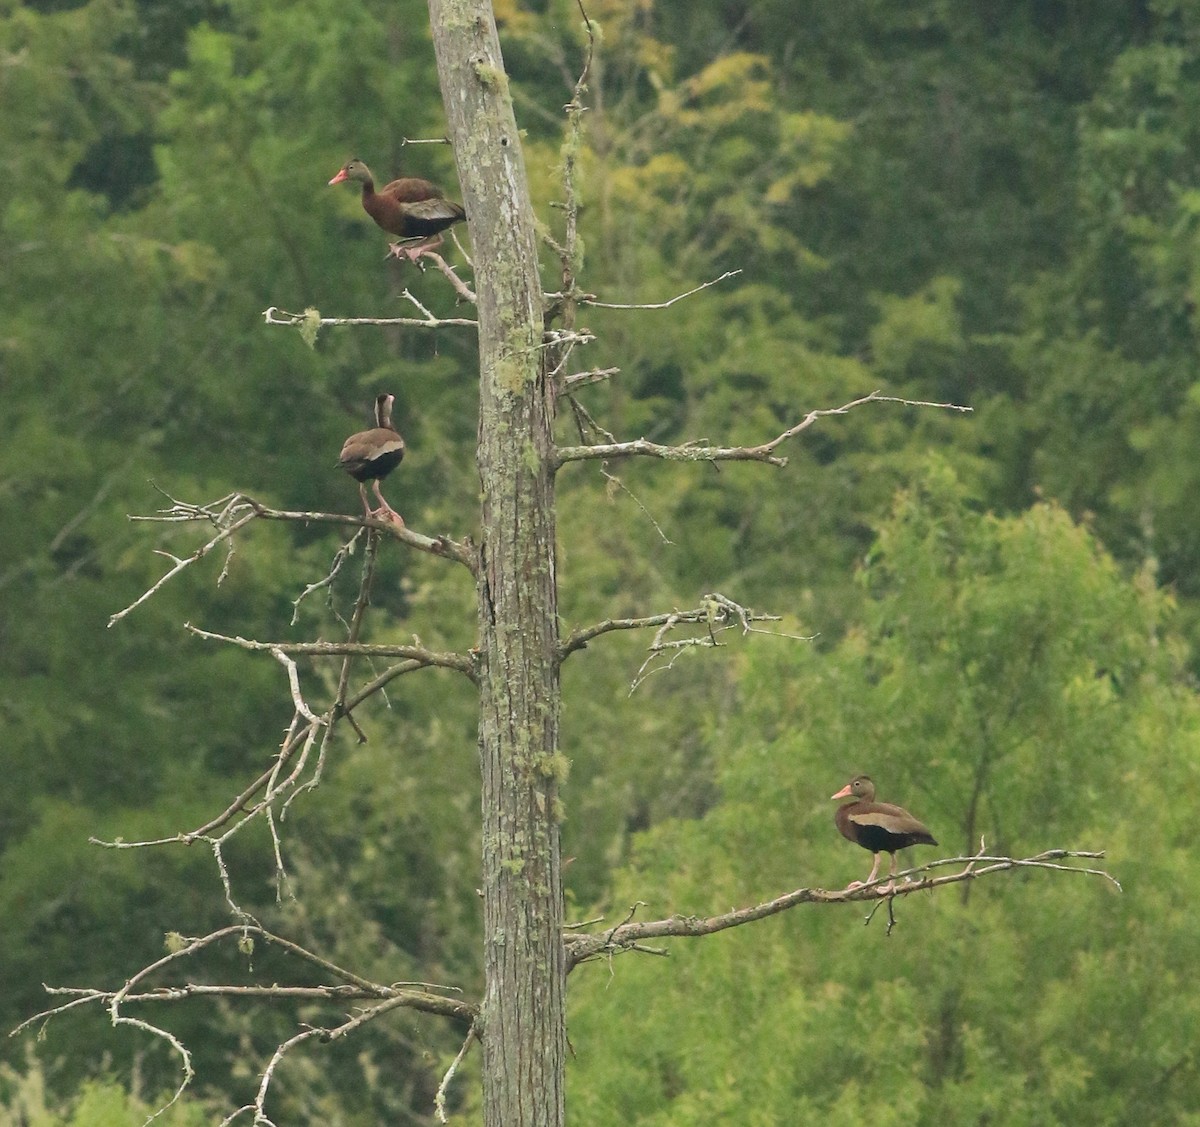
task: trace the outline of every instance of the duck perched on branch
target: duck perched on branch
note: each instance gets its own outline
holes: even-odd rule
[[[328,183],[332,185],[348,182],[356,182],[362,185],[362,207],[385,232],[401,237],[400,241],[392,244],[389,255],[415,262],[424,254],[440,246],[443,241],[442,231],[465,219],[465,212],[462,206],[446,198],[438,187],[427,180],[416,178],[400,178],[390,182],[376,192],[372,173],[363,161],[355,158],[348,161]]]
[[[875,853],[873,866],[865,882],[852,881],[848,888],[853,889],[875,880],[883,852],[891,853],[890,878],[895,877],[897,866],[896,851],[917,844],[939,844],[926,826],[901,807],[887,803],[875,802],[875,785],[869,776],[859,775],[830,798],[834,800],[849,797],[855,800],[839,807],[835,815],[835,824],[845,838]],[[892,891],[894,887],[894,878],[881,888],[880,893]]]
[[[367,518],[391,519],[402,526],[405,522],[382,495],[380,481],[399,465],[405,454],[405,442],[392,423],[391,412],[394,396],[390,394],[380,394],[375,401],[375,427],[354,434],[345,440],[338,464],[357,481]],[[380,503],[379,510],[371,510],[365,483],[372,480],[374,492]]]

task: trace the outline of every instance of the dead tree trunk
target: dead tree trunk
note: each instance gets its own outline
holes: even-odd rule
[[[535,229],[522,153],[490,3],[485,0],[429,0],[439,76],[471,235],[478,302],[481,382],[478,457],[483,503],[478,592],[481,704],[479,734],[482,773],[485,993],[481,1009],[486,1127],[557,1127],[564,1122],[565,972],[557,797],[559,694],[551,394],[542,344],[543,309]]]

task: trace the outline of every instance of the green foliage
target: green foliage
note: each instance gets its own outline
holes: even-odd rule
[[[1188,867],[1196,704],[1180,672],[1197,620],[1195,290],[1199,259],[1195,0],[1042,5],[597,2],[583,138],[564,138],[562,118],[587,42],[574,0],[496,7],[540,217],[559,237],[564,157],[579,165],[581,285],[611,302],[661,302],[732,269],[741,274],[663,310],[579,310],[598,341],[570,364],[622,370],[577,397],[616,437],[756,443],[868,391],[972,404],[971,418],[879,405],[820,422],[784,448],[789,466],[569,465],[558,478],[563,628],[694,604],[714,589],[786,617],[779,628],[812,644],[761,637],[681,658],[630,693],[648,638],[609,635],[564,669],[564,842],[572,910],[652,899],[657,911],[715,910],[797,885],[858,877],[865,858],[832,834],[825,795],[867,766],[953,848],[1105,845],[1127,886],[1121,898],[1085,881],[1001,878],[970,893],[905,903],[891,941],[842,912],[800,912],[651,961],[583,971],[574,985],[572,1116],[582,1122],[1187,1122],[1194,1099],[1195,945]],[[396,316],[405,288],[439,314],[455,311],[440,275],[382,261],[384,241],[351,192],[325,183],[348,155],[455,186],[448,147],[404,143],[444,132],[423,6],[416,1],[93,0],[0,6],[0,378],[5,406],[0,447],[0,851],[0,1014],[10,1026],[47,1003],[40,983],[114,982],[228,915],[210,859],[193,850],[102,852],[86,839],[160,837],[202,824],[268,762],[290,710],[275,663],[184,636],[181,622],[258,638],[336,637],[356,593],[357,557],[330,590],[291,604],[327,568],[340,539],[319,529],[259,529],[241,541],[220,587],[215,555],[110,631],[107,620],[163,574],[161,552],[190,555],[204,530],[128,523],[173,497],[204,501],[238,490],[291,508],[356,511],[356,488],[333,467],[344,436],[366,425],[375,393],[392,390],[410,452],[388,490],[415,529],[474,535],[475,347],[468,331],[266,328],[264,308]],[[370,741],[336,743],[320,790],[293,805],[282,831],[290,884],[275,904],[268,836],[247,835],[229,857],[239,898],[261,918],[368,975],[478,986],[478,823],[473,699],[465,686],[437,674],[404,679],[357,715]],[[280,1072],[278,1121],[422,1122],[460,1031],[410,1018],[346,1044],[297,1053]],[[119,1085],[171,1089],[179,1068],[169,1052],[71,1014],[51,1023],[39,1062],[10,1056],[0,1087],[31,1123],[129,1122],[144,1111]],[[465,572],[385,545],[366,625],[368,638],[463,648],[474,642],[473,590]],[[298,1023],[332,1020],[320,1006],[280,1011],[178,1008],[170,1027],[197,1050],[198,1086],[227,1112]],[[294,980],[298,968],[231,943],[196,975]],[[559,440],[597,437],[563,406]],[[329,688],[328,670],[304,667],[305,688]],[[546,288],[558,288],[559,263],[545,252]]]
[[[132,1095],[111,1079],[91,1081],[82,1085],[73,1099],[61,1102],[55,1100],[48,1094],[45,1072],[31,1053],[22,1072],[0,1062],[0,1112],[7,1122],[18,1123],[25,1127],[128,1127],[131,1123],[143,1121],[166,1106],[173,1093],[166,1093],[157,1100],[149,1102]],[[161,1113],[155,1121],[169,1127],[200,1127],[211,1122],[211,1113],[195,1100],[184,1096]]]
[[[993,852],[1107,846],[1124,894],[1092,878],[1045,874],[993,878],[971,889],[899,901],[897,930],[885,940],[880,916],[864,931],[854,909],[805,908],[705,941],[674,941],[668,965],[639,955],[577,972],[571,1030],[578,1057],[570,1082],[572,1106],[589,1123],[681,1124],[747,1116],[751,1122],[970,1122],[989,1115],[1003,1122],[1121,1122],[1144,1114],[1147,1089],[1156,1090],[1153,1122],[1185,1121],[1196,1092],[1189,1060],[1191,995],[1180,1013],[1172,986],[1193,959],[1195,913],[1152,906],[1173,878],[1144,871],[1146,857],[1172,858],[1180,843],[1161,799],[1192,788],[1200,713],[1180,669],[1164,602],[1147,583],[1124,580],[1091,537],[1050,506],[1005,521],[971,511],[952,475],[937,463],[883,526],[865,574],[871,599],[868,626],[825,654],[803,645],[754,647],[713,750],[721,789],[719,801],[700,820],[663,821],[638,839],[635,862],[617,878],[606,912],[614,922],[635,899],[653,901],[638,914],[713,913],[807,885],[840,886],[867,861],[834,832],[828,795],[853,773],[870,769],[886,798],[902,801],[935,828],[945,856],[975,849],[981,832]],[[1116,1076],[1146,1078],[1136,1086],[1113,1084]],[[1128,1020],[1139,1034],[1110,1036]]]

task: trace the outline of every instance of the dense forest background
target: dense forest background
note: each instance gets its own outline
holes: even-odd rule
[[[1199,795],[1200,328],[1200,0],[846,0],[592,0],[600,33],[581,161],[585,285],[610,302],[658,302],[731,269],[742,274],[664,311],[588,310],[597,339],[581,364],[622,369],[579,399],[617,437],[755,442],[868,391],[974,406],[969,416],[875,404],[821,423],[788,447],[789,466],[567,466],[558,479],[563,624],[691,606],[707,590],[786,615],[782,629],[812,642],[758,636],[681,660],[628,693],[648,638],[611,636],[572,658],[564,676],[569,916],[718,911],[805,885],[841,887],[870,863],[833,831],[831,793],[861,770],[930,825],[946,853],[1104,847],[1124,893],[1089,878],[1035,874],[903,901],[892,936],[855,909],[802,908],[734,933],[582,968],[571,977],[569,1109],[581,1124],[1200,1124],[1200,874],[1189,847]],[[187,636],[182,623],[259,638],[335,637],[356,592],[354,575],[292,609],[344,538],[331,528],[263,527],[244,540],[219,588],[220,559],[194,569],[110,631],[106,623],[163,572],[155,548],[187,555],[200,532],[129,523],[126,515],[242,490],[280,507],[357,512],[358,497],[335,458],[379,391],[392,391],[410,453],[387,492],[414,529],[474,533],[475,350],[471,330],[327,329],[314,345],[262,321],[267,306],[348,316],[401,316],[405,286],[439,314],[454,313],[454,295],[439,274],[383,261],[384,240],[349,191],[325,185],[348,156],[455,185],[447,147],[403,143],[444,133],[424,6],[416,0],[8,0],[0,3],[0,767],[0,1025],[9,1028],[47,1004],[42,983],[114,987],[162,951],[166,931],[197,935],[229,919],[210,856],[194,850],[104,851],[87,840],[160,836],[201,824],[271,757],[291,708],[278,664]],[[376,978],[480,986],[475,698],[447,673],[403,678],[338,746],[322,787],[293,805],[283,836],[293,895],[276,903],[268,836],[243,834],[229,860],[242,902],[266,923]],[[0,1118],[33,1126],[129,1124],[176,1084],[178,1065],[164,1045],[81,1011],[0,1046]],[[432,1123],[432,1094],[461,1037],[436,1018],[398,1015],[356,1041],[294,1054],[273,1088],[280,1123]],[[499,0],[499,20],[541,220],[557,228],[564,104],[583,58],[575,3]],[[210,1124],[247,1099],[273,1047],[323,1010],[189,1002],[153,1015],[196,1051],[198,1081],[165,1121]],[[367,629],[370,639],[470,645],[474,595],[464,571],[386,543]],[[293,970],[230,951],[195,969],[207,981],[271,981]],[[459,1123],[476,1117],[472,1059],[452,1094]]]

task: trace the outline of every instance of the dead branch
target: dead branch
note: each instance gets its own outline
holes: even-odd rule
[[[191,1057],[185,1046],[168,1030],[123,1012],[123,1007],[151,1003],[173,1002],[196,996],[218,996],[230,998],[343,1002],[349,1000],[371,1000],[377,1003],[340,1024],[329,1028],[310,1026],[278,1046],[262,1075],[254,1102],[238,1109],[224,1121],[229,1123],[244,1111],[254,1111],[256,1122],[269,1123],[264,1108],[266,1095],[277,1064],[288,1051],[313,1036],[324,1044],[347,1036],[381,1015],[401,1007],[469,1022],[473,1031],[479,1010],[471,1003],[433,991],[461,992],[456,988],[427,983],[401,983],[388,985],[372,982],[286,939],[251,923],[226,927],[199,938],[172,937],[178,947],[136,973],[117,991],[104,991],[91,988],[46,987],[47,993],[70,999],[23,1021],[10,1032],[11,1036],[86,1004],[106,1008],[114,1025],[127,1025],[167,1041],[180,1058],[183,1078],[170,1101],[150,1118],[155,1118],[178,1100],[195,1075]],[[185,982],[136,991],[135,987],[161,971],[195,955],[206,948],[232,938],[248,954],[257,939],[281,949],[333,976],[338,982],[309,988],[276,984],[245,986],[200,984]]]
[[[433,992],[461,993],[460,988],[432,983],[405,982],[384,985],[365,978],[256,924],[236,924],[222,928],[202,937],[174,937],[181,946],[140,970],[116,991],[71,987],[45,987],[48,994],[71,999],[25,1019],[9,1033],[11,1037],[38,1023],[84,1004],[99,1004],[111,1010],[126,1004],[177,1001],[191,996],[212,995],[231,997],[268,997],[341,1000],[352,999],[388,1000],[418,1011],[473,1022],[478,1012],[474,1004]],[[306,987],[271,985],[243,986],[186,982],[137,991],[133,988],[168,967],[232,937],[240,944],[258,940],[280,949],[341,981],[335,984]]]
[[[569,287],[565,286],[563,291],[546,293],[544,296],[548,301],[557,303],[572,299],[579,305],[618,310],[662,310],[733,277],[744,273],[740,268],[732,270],[663,301],[654,303],[617,303],[601,301],[595,294],[572,291]],[[571,243],[564,247],[557,247],[560,255],[568,254]],[[571,211],[567,206],[568,219]],[[570,103],[566,109],[571,109]]]
[[[774,452],[780,445],[807,429],[824,416],[845,415],[855,408],[873,402],[889,402],[911,407],[925,407],[963,412],[973,411],[971,407],[950,403],[934,403],[884,395],[878,390],[835,408],[812,410],[799,422],[769,441],[755,446],[722,447],[691,442],[675,445],[660,444],[643,438],[625,442],[559,447],[555,452],[557,468],[572,461],[646,456],[672,461],[710,462],[731,461],[757,461],[780,467],[787,466],[787,458],[778,456]]]
[[[267,819],[274,848],[278,892],[281,897],[285,875],[276,816],[284,817],[296,796],[319,785],[330,740],[337,720],[351,711],[397,676],[420,669],[435,667],[454,669],[474,681],[477,673],[469,655],[433,652],[422,646],[372,646],[359,643],[265,643],[213,633],[185,624],[185,628],[200,638],[228,643],[248,650],[268,652],[285,667],[295,713],[273,762],[236,796],[223,811],[198,828],[153,839],[132,841],[89,839],[92,844],[114,849],[133,849],[176,844],[206,843],[213,853],[227,904],[238,920],[253,921],[237,904],[223,854],[225,843],[255,818]],[[291,655],[316,656],[340,656],[345,658],[335,699],[328,709],[319,713],[306,702],[301,689],[298,668]],[[399,656],[402,660],[347,699],[349,659],[358,656]],[[314,745],[317,749],[316,764],[305,779]],[[365,606],[365,586],[358,601]],[[353,635],[360,617],[349,628]],[[363,579],[369,583],[369,569]]]
[[[602,463],[601,468],[602,475],[612,488],[625,493],[633,502],[653,527],[664,545],[674,544],[657,520],[638,496],[631,491],[617,475],[611,473],[607,470],[606,465]]]
[[[173,566],[155,583],[133,602],[122,610],[112,615],[107,625],[110,628],[151,597],[175,576],[192,564],[202,559],[221,543],[229,539],[241,528],[254,519],[255,513],[249,513],[226,525],[210,540],[187,557],[176,557],[163,551],[155,552],[173,561]],[[199,520],[210,520],[218,524],[218,519],[212,512],[195,518]],[[170,516],[163,519],[173,521],[181,518]],[[129,519],[153,519],[132,517]]]
[[[264,642],[207,631],[186,622],[184,628],[197,637],[207,640],[221,641],[247,650],[268,652],[280,660],[289,655],[321,657],[342,656],[387,657],[401,657],[414,664],[412,668],[429,667],[447,668],[463,673],[474,681],[475,677],[474,665],[469,656],[452,652],[436,652],[419,645],[396,645],[341,642],[285,643]],[[293,699],[297,689],[293,682]],[[306,718],[317,720],[305,712]]]
[[[254,1124],[264,1124],[268,1127],[274,1127],[274,1122],[267,1117],[265,1109],[266,1097],[277,1067],[287,1053],[304,1042],[314,1038],[325,1044],[340,1040],[380,1017],[407,1004],[403,998],[393,998],[362,1010],[355,1016],[338,1025],[331,1027],[308,1027],[278,1046],[263,1072],[253,1103],[237,1109],[222,1121],[222,1127],[231,1123],[244,1112],[254,1112]]]
[[[806,903],[836,904],[898,897],[1016,869],[1034,869],[1068,872],[1101,877],[1120,890],[1120,883],[1104,869],[1059,864],[1063,859],[1104,859],[1105,851],[1075,851],[1058,848],[1020,859],[979,854],[935,860],[897,875],[904,882],[888,888],[888,877],[850,889],[833,890],[802,888],[764,903],[710,917],[675,915],[665,919],[640,923],[626,922],[604,932],[588,934],[572,931],[564,932],[568,967],[572,969],[581,962],[630,949],[643,940],[670,937],[700,937],[760,920]],[[939,877],[909,878],[938,867],[963,864],[961,871]]]
[[[751,611],[718,592],[702,596],[700,607],[639,618],[610,619],[573,631],[559,648],[560,663],[570,654],[587,646],[594,638],[616,631],[657,628],[646,657],[630,685],[630,696],[652,674],[671,669],[683,654],[696,648],[716,648],[721,644],[718,636],[726,631],[740,628],[742,636],[752,633],[761,633],[802,641],[812,641],[814,636],[796,635],[774,630],[765,630],[752,624],[759,622],[779,622],[782,616]],[[704,632],[681,638],[668,637],[678,626],[704,624]]]
[[[579,300],[581,304],[599,308],[619,310],[659,310],[666,309],[683,300],[729,279],[739,275],[743,272],[740,268],[728,271],[687,291],[661,302],[653,303],[616,303],[601,301],[594,295],[583,295]]]
[[[385,686],[398,677],[418,669],[428,667],[425,663],[410,660],[400,662],[390,667],[365,684],[359,691],[347,698],[343,706],[345,714],[349,715],[355,708],[369,697],[382,690]]]
[[[370,600],[370,595],[378,554],[379,534],[370,530],[368,534],[359,591],[347,630],[347,641],[358,642],[366,610]],[[344,708],[352,663],[352,655],[346,655],[341,668],[333,706],[331,710],[331,729],[338,718],[344,716],[354,729],[360,743],[366,742],[366,735],[350,711]],[[314,775],[314,786],[318,783],[323,769],[327,739],[322,741],[318,762]]]
[[[341,546],[335,554],[328,573],[321,579],[307,585],[300,595],[293,600],[293,616],[289,625],[296,626],[299,620],[300,604],[311,595],[322,589],[330,590],[345,564],[354,553],[356,545],[365,532],[369,534],[371,530],[364,527],[356,530],[349,540]],[[372,552],[375,541],[367,540],[367,551]]]
[[[473,1041],[478,1039],[478,1022],[473,1022],[460,1049],[445,1073],[435,1095],[434,1105],[437,1118],[440,1123],[447,1123],[445,1103],[449,1085],[462,1062],[465,1058]]]
[[[412,548],[460,563],[474,574],[478,565],[470,541],[458,542],[447,536],[429,537],[393,522],[335,513],[279,510],[263,505],[246,494],[234,493],[207,504],[194,504],[169,497],[171,507],[150,515],[130,515],[130,521],[165,523],[206,523],[218,529],[212,538],[186,557],[178,557],[166,552],[157,552],[172,561],[172,567],[157,581],[131,604],[111,616],[108,625],[113,626],[152,596],[183,570],[206,557],[213,549],[224,543],[232,550],[232,537],[255,519],[302,523],[318,523],[358,527],[384,532]],[[327,579],[308,588],[300,598],[332,580],[332,574]]]
[[[570,374],[561,378],[559,382],[559,390],[566,393],[570,393],[584,386],[605,380],[622,371],[619,367],[593,369]]]
[[[576,651],[584,648],[594,639],[609,632],[659,628],[650,648],[653,653],[665,648],[686,645],[717,646],[712,628],[727,629],[735,625],[735,621],[742,626],[743,635],[751,631],[750,622],[781,621],[781,616],[756,612],[744,608],[719,593],[705,594],[697,608],[637,618],[609,619],[573,631],[561,645],[559,653],[560,661]],[[665,634],[677,625],[704,623],[710,629],[705,635],[684,641],[665,642]]]
[[[425,250],[423,257],[432,261],[436,267],[450,283],[452,287],[462,300],[474,305],[477,300],[476,294],[455,272],[454,268],[447,263],[442,256],[430,250]],[[461,246],[455,238],[456,245],[462,250]]]
[[[314,326],[313,330],[327,327],[371,325],[384,327],[401,326],[435,329],[446,327],[466,327],[477,328],[479,322],[470,318],[441,318],[431,315],[419,318],[397,317],[309,317],[304,313],[291,313],[271,306],[262,313],[266,324],[293,327]]]

